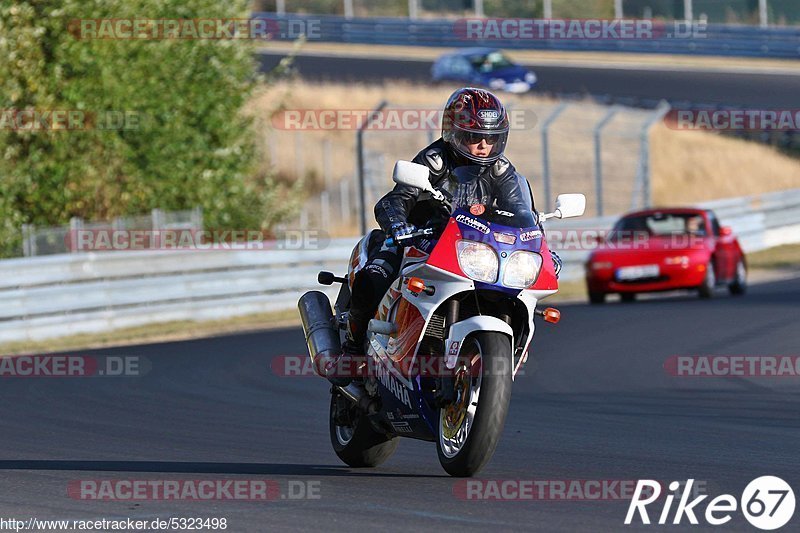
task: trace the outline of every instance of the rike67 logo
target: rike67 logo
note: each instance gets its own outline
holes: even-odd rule
[[[724,525],[731,520],[738,507],[749,523],[760,530],[775,530],[787,524],[792,518],[795,508],[795,495],[790,485],[780,478],[773,476],[762,476],[750,482],[744,490],[739,501],[732,495],[726,494],[720,495],[707,502],[704,513],[700,513],[700,505],[709,495],[700,495],[690,501],[694,479],[689,479],[684,490],[680,491],[681,483],[674,481],[668,485],[672,494],[667,495],[657,521],[659,525],[666,525],[672,513],[672,506],[675,495],[679,494],[679,501],[670,524],[679,525],[685,517],[690,524],[698,525],[698,514],[709,524],[715,526]],[[652,480],[638,480],[624,523],[630,526],[637,512],[642,524],[649,525],[651,520],[646,507],[660,499],[662,490],[660,482]]]

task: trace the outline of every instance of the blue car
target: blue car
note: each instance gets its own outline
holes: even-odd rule
[[[437,59],[432,68],[431,73],[434,81],[458,81],[471,85],[487,87],[494,90],[516,93],[521,93],[529,91],[537,81],[536,75],[524,67],[516,64],[507,58],[501,50],[489,48],[470,48],[443,55]]]

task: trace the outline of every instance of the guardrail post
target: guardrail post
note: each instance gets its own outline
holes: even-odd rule
[[[601,217],[604,215],[603,200],[603,186],[602,163],[601,135],[603,130],[620,109],[616,106],[612,106],[594,128],[595,171],[596,204],[597,216]]]
[[[552,0],[544,0],[543,9],[543,18],[546,19],[552,19],[553,15],[552,4]]]
[[[276,14],[280,15],[284,15],[286,11],[286,9],[285,0],[277,0],[276,3]]]
[[[615,14],[615,18],[618,19],[622,19],[624,15],[623,8],[623,1],[621,0],[615,0],[614,2]]]
[[[364,155],[363,142],[363,137],[365,129],[370,125],[376,116],[389,102],[383,99],[376,108],[372,111],[367,119],[361,126],[357,132],[356,137],[357,167],[358,175],[359,197],[360,234],[365,236],[367,227],[366,214],[365,183]]]
[[[560,103],[554,110],[542,123],[542,155],[543,171],[542,175],[544,190],[544,204],[541,208],[547,209],[551,202],[551,183],[549,153],[549,147],[548,130],[551,125],[570,104],[564,103]]]
[[[693,0],[684,0],[684,20],[689,21],[694,21],[693,12]]]
[[[481,18],[485,16],[484,13],[484,5],[483,0],[474,0],[475,16]]]
[[[353,0],[344,0],[344,17],[348,19],[352,19],[354,16],[353,4]]]
[[[760,27],[764,28],[768,28],[768,9],[767,0],[759,0],[759,15]]]

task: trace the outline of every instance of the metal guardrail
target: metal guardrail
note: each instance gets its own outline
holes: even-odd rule
[[[323,42],[447,47],[488,46],[510,49],[623,52],[642,53],[787,58],[800,58],[800,27],[774,27],[764,28],[740,25],[708,24],[705,30],[690,38],[670,38],[667,32],[654,32],[653,38],[643,39],[490,39],[486,40],[468,39],[460,35],[457,25],[464,23],[452,20],[411,20],[407,18],[346,18],[341,16],[288,14],[278,15],[274,13],[256,12],[251,17],[273,21],[281,28],[272,38],[290,40],[297,35],[293,28],[298,22],[309,23],[315,28],[313,40]]]
[[[292,309],[304,291],[321,288],[316,282],[317,271],[325,269],[343,274],[356,238],[332,240],[325,248],[313,250],[126,251],[67,254],[0,260],[0,342],[37,340],[79,333],[97,332],[166,321],[218,319],[262,312]],[[743,198],[727,199],[699,205],[715,210],[722,224],[731,226],[747,252],[800,241],[800,193],[799,189]],[[550,221],[547,225],[550,231],[609,229],[617,217]],[[581,279],[588,249],[558,251],[566,263],[561,280]],[[331,287],[326,290],[333,299],[337,287]]]

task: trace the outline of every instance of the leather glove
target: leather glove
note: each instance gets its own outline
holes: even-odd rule
[[[415,225],[405,222],[399,222],[392,225],[390,229],[392,237],[395,243],[395,244],[402,245],[404,240],[399,239],[413,233],[418,230]]]

